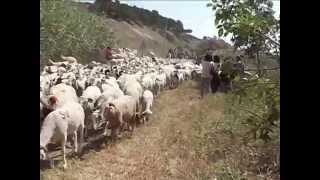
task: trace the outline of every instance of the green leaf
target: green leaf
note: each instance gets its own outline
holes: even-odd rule
[[[217,8],[217,6],[212,6],[212,10],[215,11]]]
[[[205,6],[210,7],[214,5],[211,3],[207,3],[207,5]]]

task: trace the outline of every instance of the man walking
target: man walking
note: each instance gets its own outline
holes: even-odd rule
[[[201,82],[201,98],[202,98],[209,93],[211,93],[211,87],[212,73],[214,70],[213,63],[211,62],[212,60],[212,56],[209,54],[207,54],[204,58],[204,59],[201,64],[202,65]]]
[[[218,73],[220,69],[220,57],[216,55],[213,57],[214,69],[212,72],[212,76],[211,85],[212,93],[213,93],[217,92],[218,88],[220,85],[220,78]]]

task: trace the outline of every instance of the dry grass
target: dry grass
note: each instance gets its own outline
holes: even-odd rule
[[[106,22],[112,30],[114,34],[118,41],[118,47],[126,47],[132,49],[140,49],[143,39],[145,42],[146,49],[142,50],[145,56],[149,51],[153,51],[157,56],[164,57],[167,55],[169,48],[176,48],[179,44],[183,46],[187,45],[188,43],[180,38],[175,37],[176,42],[171,42],[157,32],[146,26],[142,27],[138,25],[132,24],[132,25],[124,21],[119,22],[113,19],[106,18]],[[139,50],[139,55],[141,53]]]
[[[255,161],[260,160],[256,156],[256,149],[244,146],[236,137],[233,137],[224,132],[221,124],[224,118],[224,95],[220,94],[210,95],[207,99],[199,100],[199,92],[197,83],[190,81],[181,85],[178,89],[165,91],[155,101],[153,109],[154,113],[149,122],[135,129],[134,135],[130,138],[125,138],[113,145],[108,145],[99,152],[93,151],[84,155],[84,160],[73,158],[69,159],[69,168],[64,171],[60,168],[51,169],[41,172],[42,179],[67,179],[88,180],[95,179],[99,180],[112,179],[128,179],[132,180],[149,179],[219,179],[269,179],[264,176],[264,178],[259,178],[259,174],[254,167]],[[265,172],[260,172],[260,174],[268,174]]]

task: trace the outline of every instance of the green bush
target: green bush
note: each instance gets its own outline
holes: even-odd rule
[[[55,0],[56,1],[40,1],[40,50],[42,58],[41,67],[47,63],[48,58],[59,59],[61,55],[73,56],[77,58],[80,63],[87,63],[92,61],[98,50],[114,44],[114,38],[112,33],[108,28],[102,17],[99,17],[85,10],[80,8],[71,2]]]
[[[242,82],[238,80],[235,81],[234,84],[237,88],[234,92],[226,97],[226,104],[225,119],[224,124],[226,129],[236,135],[244,136],[246,141],[255,140],[262,140],[266,142],[273,140],[278,140],[279,136],[278,132],[280,119],[280,82],[278,78],[273,78],[267,82],[261,79],[257,79],[251,80],[247,82]]]

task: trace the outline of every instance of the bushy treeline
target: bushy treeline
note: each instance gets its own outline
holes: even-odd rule
[[[176,34],[185,33],[189,33],[193,31],[189,30],[184,30],[183,24],[180,20],[176,20],[169,18],[164,17],[159,14],[157,10],[152,10],[152,11],[141,8],[134,6],[133,7],[126,4],[122,4],[118,1],[114,2],[111,2],[107,0],[96,0],[90,9],[98,13],[105,13],[110,17],[116,19],[129,21],[133,22],[137,24],[143,25],[164,30],[168,30]]]
[[[61,55],[76,57],[80,63],[87,63],[95,58],[99,51],[101,49],[114,43],[114,38],[112,32],[108,28],[102,17],[100,17],[85,10],[81,9],[70,2],[59,0],[53,1],[40,1],[40,45],[41,67],[46,64],[49,58],[54,60],[59,59]]]

